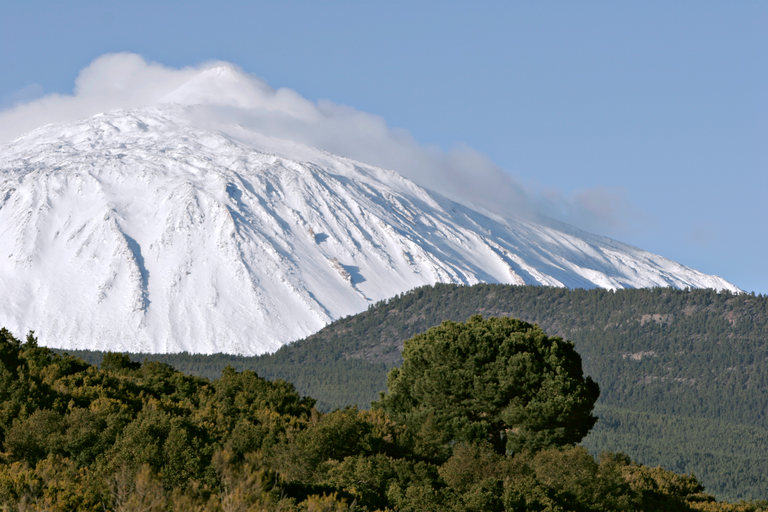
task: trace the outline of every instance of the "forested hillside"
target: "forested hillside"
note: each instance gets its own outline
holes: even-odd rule
[[[136,359],[150,358],[165,361],[188,372],[215,377],[227,363],[238,369],[250,369],[267,378],[283,378],[293,383],[300,393],[317,397],[319,407],[326,410],[353,403],[365,408],[386,387],[386,370],[401,363],[402,341],[445,320],[463,321],[474,314],[515,317],[540,325],[546,332],[572,340],[583,359],[585,372],[601,384],[601,395],[596,407],[600,420],[583,444],[595,453],[606,449],[623,451],[644,463],[659,464],[679,472],[692,472],[716,495],[729,498],[765,498],[768,480],[768,298],[755,295],[661,289],[607,291],[495,285],[464,287],[440,285],[420,288],[369,308],[366,312],[335,322],[314,335],[259,358],[179,355],[166,356],[134,355]],[[97,363],[101,354],[80,354]]]
[[[768,501],[733,504],[715,501],[694,477],[640,465],[619,453],[603,453],[598,460],[576,444],[596,421],[591,411],[599,391],[596,382],[585,376],[573,345],[520,320],[475,317],[463,324],[448,322],[406,341],[403,366],[389,374],[388,390],[369,412],[347,407],[323,414],[315,409],[311,398],[303,398],[285,381],[268,382],[249,371],[239,372],[227,367],[215,381],[189,376],[159,362],[135,363],[123,354],[105,353],[100,368],[39,346],[32,334],[23,343],[3,328],[0,332],[0,509],[4,511],[94,512],[113,511],[306,511],[501,512],[522,510],[585,511],[755,512],[768,510]]]

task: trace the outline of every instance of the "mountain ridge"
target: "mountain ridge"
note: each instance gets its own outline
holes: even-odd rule
[[[237,126],[220,129],[202,128],[194,123],[197,107],[173,104],[102,113],[80,121],[42,127],[0,148],[0,245],[11,249],[0,262],[0,285],[13,299],[0,307],[0,321],[18,333],[33,328],[45,339],[56,339],[67,348],[92,348],[138,352],[265,353],[316,331],[333,320],[363,310],[371,303],[422,285],[437,283],[474,284],[480,282],[611,288],[664,286],[739,290],[732,284],[639,249],[565,226],[560,229],[520,218],[494,218],[421,187],[396,173],[295,143],[248,132],[235,137]],[[277,148],[275,153],[264,153],[263,145]]]

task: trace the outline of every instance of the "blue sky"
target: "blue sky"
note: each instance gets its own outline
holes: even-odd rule
[[[209,60],[227,60],[276,87],[287,87],[313,101],[325,99],[379,116],[391,127],[407,130],[420,144],[448,149],[465,146],[480,152],[511,175],[555,217],[663,255],[703,271],[718,274],[746,290],[768,293],[768,63],[768,2],[485,2],[481,3],[421,2],[67,2],[4,2],[0,22],[0,110],[52,93],[71,93],[78,73],[97,57],[110,52],[134,52],[169,67],[193,66]]]

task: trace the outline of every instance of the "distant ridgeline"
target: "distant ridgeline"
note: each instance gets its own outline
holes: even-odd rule
[[[299,392],[316,398],[318,407],[327,410],[352,404],[365,408],[386,388],[386,371],[401,363],[402,341],[445,320],[464,321],[472,315],[510,316],[540,325],[545,332],[571,340],[582,358],[585,372],[600,384],[601,394],[594,411],[600,420],[582,444],[595,454],[603,450],[622,451],[646,465],[660,465],[676,472],[694,473],[710,493],[729,499],[766,499],[768,491],[768,297],[703,290],[642,289],[611,291],[500,285],[453,286],[439,285],[420,288],[372,306],[366,312],[336,321],[314,335],[281,348],[276,353],[258,357],[242,357],[220,354],[208,356],[184,354],[165,355],[133,354],[132,359],[162,361],[182,371],[216,379],[228,364],[237,370],[250,369],[269,379],[280,378],[293,383]],[[96,352],[68,351],[97,364],[103,355]]]

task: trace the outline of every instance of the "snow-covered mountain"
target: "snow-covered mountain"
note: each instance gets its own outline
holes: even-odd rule
[[[202,128],[192,122],[195,109],[176,103],[103,113],[77,122],[44,126],[0,148],[0,323],[18,334],[34,328],[43,342],[61,347],[154,352],[225,352],[257,355],[309,334],[335,319],[364,310],[371,303],[421,285],[438,282],[470,284],[480,282],[614,288],[664,286],[738,290],[733,284],[639,249],[567,226],[484,214],[425,189],[391,171],[343,158],[306,146],[264,136]]]

